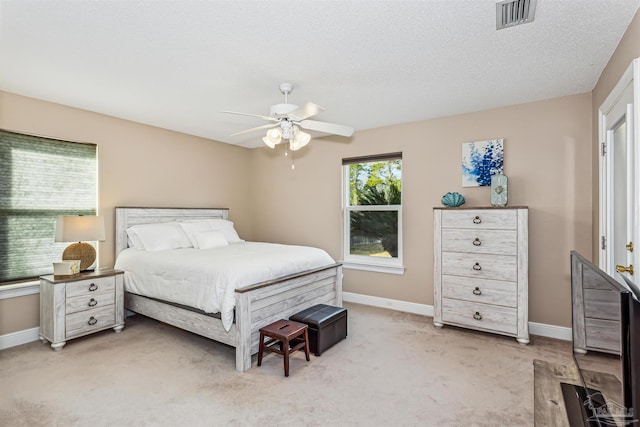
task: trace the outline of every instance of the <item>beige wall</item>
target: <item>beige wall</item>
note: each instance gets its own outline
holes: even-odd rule
[[[99,244],[99,267],[112,267],[114,262],[114,210],[115,206],[206,207],[227,207],[240,235],[247,238],[252,237],[250,187],[249,150],[234,146],[72,108],[7,93],[0,91],[0,128],[63,139],[98,144],[99,178],[99,214],[105,217],[107,240]],[[20,316],[5,316],[8,305],[21,304],[25,319],[36,320],[26,327],[38,326],[38,302],[29,296],[16,299],[0,300],[0,335],[24,329],[26,321]]]
[[[295,160],[295,171],[291,170],[282,150],[258,149],[252,151],[252,171],[257,178],[253,189],[256,213],[254,220],[255,236],[258,240],[317,245],[329,251],[334,258],[341,259],[341,158],[397,151],[403,151],[403,179],[404,275],[375,273],[352,270],[344,270],[344,291],[423,304],[433,305],[433,206],[440,206],[440,196],[449,191],[458,191],[466,197],[466,206],[489,206],[489,187],[461,188],[461,143],[492,138],[504,138],[505,173],[509,178],[509,205],[529,205],[530,215],[530,321],[569,327],[571,323],[569,250],[574,249],[589,253],[591,249],[591,94],[584,94],[493,110],[358,132],[350,142],[328,138],[312,141]]]
[[[599,177],[598,173],[599,167],[599,135],[598,124],[600,107],[622,76],[633,60],[640,57],[640,11],[638,11],[600,77],[593,91],[592,120],[592,132],[593,144],[592,148],[593,158],[592,194],[593,200],[593,247],[592,258],[596,263],[599,258],[598,244],[599,234]]]

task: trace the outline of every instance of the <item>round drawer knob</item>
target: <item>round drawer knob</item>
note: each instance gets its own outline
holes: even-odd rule
[[[482,293],[479,287],[474,287],[476,288],[472,291],[474,295],[481,295]]]
[[[479,216],[475,216],[474,220],[473,218],[473,223],[476,224],[480,224],[482,222],[480,217]]]
[[[479,238],[476,237],[473,242],[473,245],[476,246],[481,246],[482,243]]]
[[[479,263],[477,262],[472,266],[473,270],[480,271],[482,269]]]

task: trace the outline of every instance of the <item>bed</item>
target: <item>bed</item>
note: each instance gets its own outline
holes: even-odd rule
[[[228,220],[228,209],[188,208],[158,208],[116,207],[116,268],[125,271],[125,307],[129,310],[234,347],[236,351],[236,370],[243,372],[251,368],[251,356],[258,352],[259,328],[317,304],[342,305],[342,266],[329,257],[326,262],[318,260],[312,268],[299,267],[307,264],[302,260],[295,266],[296,270],[273,278],[282,270],[270,268],[265,280],[242,279],[252,281],[235,287],[229,292],[232,306],[231,320],[229,320],[228,307],[217,314],[211,313],[211,307],[199,307],[177,297],[164,299],[137,286],[139,277],[132,267],[145,254],[128,247],[137,245],[127,233],[128,229],[149,224],[160,224],[176,222],[201,222],[205,220]],[[228,244],[229,249],[207,249],[199,253],[194,249],[178,250],[182,254],[193,253],[195,257],[209,251],[239,251],[243,245],[259,252],[262,244],[250,242]],[[167,273],[171,270],[167,266],[161,274],[171,285],[171,280],[180,281]],[[198,281],[198,274],[192,274],[181,284],[193,284]],[[257,277],[253,271],[251,278]],[[233,252],[228,259],[233,259]]]

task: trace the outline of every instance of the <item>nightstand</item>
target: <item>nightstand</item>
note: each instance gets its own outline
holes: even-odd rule
[[[62,349],[68,340],[111,328],[117,333],[124,329],[124,305],[123,272],[111,269],[100,269],[92,272],[82,273],[71,276],[58,276],[50,275],[40,277],[40,339],[44,342],[50,342],[53,349],[58,350]]]

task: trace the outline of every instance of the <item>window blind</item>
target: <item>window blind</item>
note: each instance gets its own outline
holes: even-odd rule
[[[53,273],[52,262],[60,260],[63,251],[69,243],[54,243],[56,216],[61,215],[97,215],[97,145],[64,141],[0,130],[0,282],[16,281]]]

